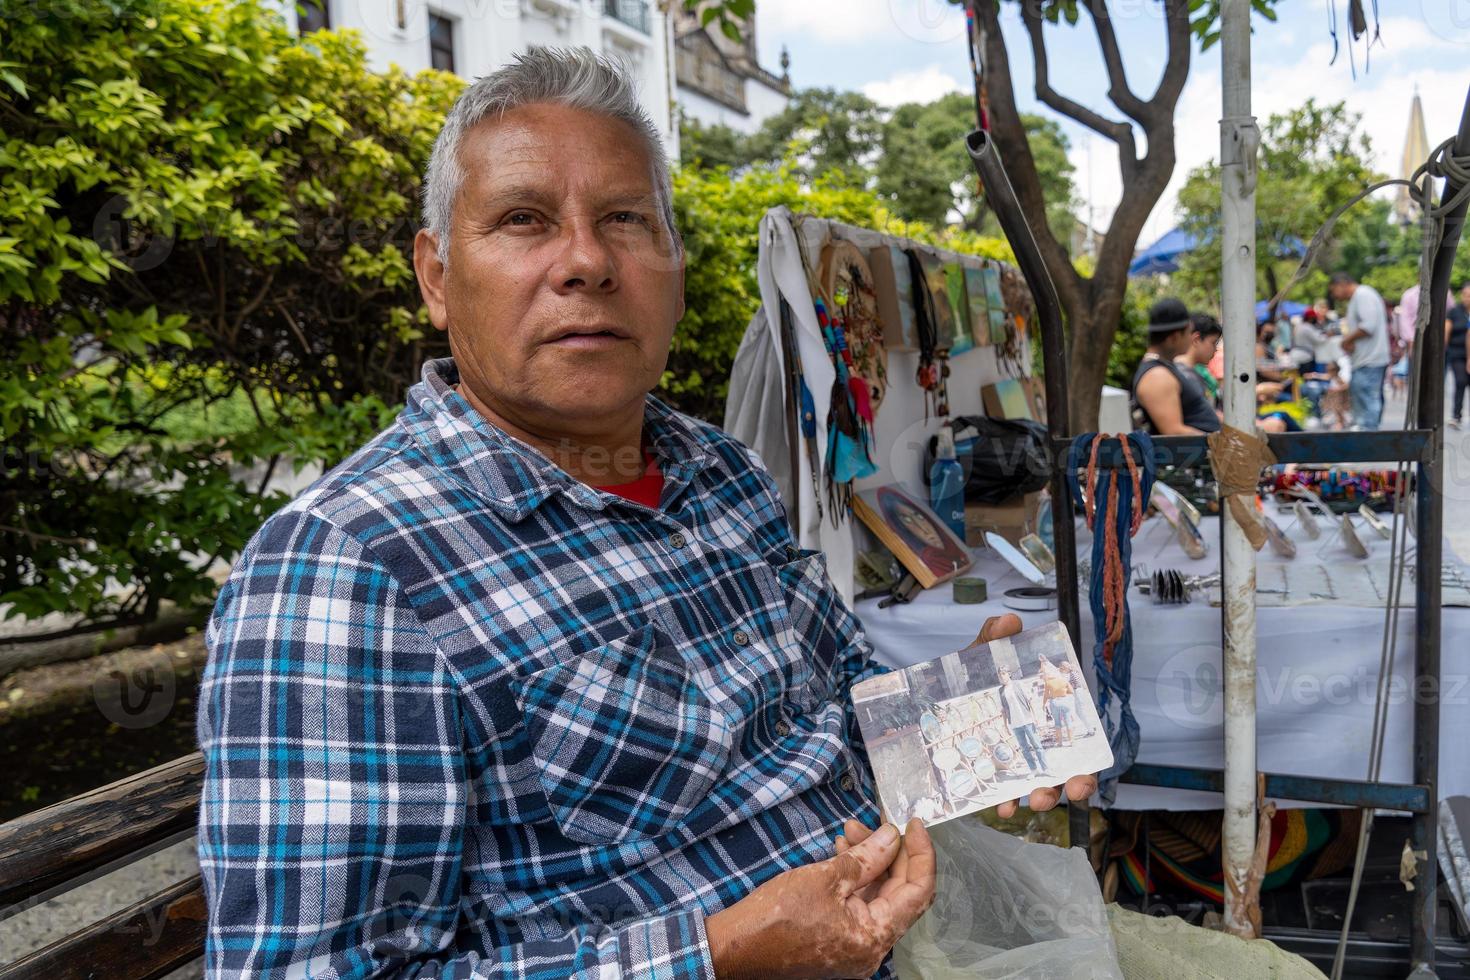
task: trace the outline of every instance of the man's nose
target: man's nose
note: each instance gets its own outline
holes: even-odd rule
[[[549,271],[552,287],[558,291],[572,291],[585,290],[608,291],[616,287],[616,266],[612,252],[595,221],[578,218],[564,224],[561,247]]]

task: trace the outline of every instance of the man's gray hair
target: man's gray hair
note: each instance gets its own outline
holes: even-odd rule
[[[660,214],[670,234],[676,253],[682,251],[682,243],[674,222],[669,164],[657,128],[639,101],[635,85],[623,67],[583,46],[571,48],[533,47],[503,67],[475,81],[462,93],[448,114],[430,155],[423,191],[423,218],[425,228],[436,236],[439,260],[447,261],[453,207],[466,173],[459,156],[463,136],[482,120],[534,103],[553,103],[600,114],[629,123],[644,141],[654,169],[653,177]]]

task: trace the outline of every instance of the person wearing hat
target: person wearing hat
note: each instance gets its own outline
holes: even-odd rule
[[[1189,351],[1193,341],[1191,316],[1183,301],[1168,296],[1155,302],[1149,312],[1149,345],[1134,376],[1131,401],[1135,419],[1142,428],[1154,435],[1175,435],[1209,433],[1220,430],[1220,420],[1197,376],[1176,366],[1175,359]]]

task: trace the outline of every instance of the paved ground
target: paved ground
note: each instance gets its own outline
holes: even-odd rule
[[[0,923],[0,963],[8,963],[198,871],[194,840],[190,838],[105,877]],[[1470,560],[1470,431],[1445,430],[1445,533],[1456,553],[1464,560]],[[1385,429],[1402,426],[1404,403],[1389,399],[1383,422]],[[194,980],[203,974],[197,962],[174,973],[167,980]]]

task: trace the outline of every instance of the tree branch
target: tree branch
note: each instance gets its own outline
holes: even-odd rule
[[[1028,139],[1017,108],[1007,50],[999,25],[999,0],[974,0],[975,24],[979,35],[976,39],[989,108],[990,129],[1023,212],[1027,217],[1048,270],[1070,319],[1080,316],[1083,310],[1084,281],[1073,265],[1065,247],[1059,243],[1045,219],[1046,201]]]
[[[1134,93],[1128,83],[1116,36],[1111,21],[1111,15],[1107,8],[1106,0],[1086,0],[1086,8],[1093,22],[1109,80],[1108,97],[1120,110],[1142,125],[1147,124],[1148,104]]]
[[[1137,154],[1132,127],[1124,122],[1111,120],[1071,99],[1061,95],[1050,85],[1047,53],[1043,33],[1043,22],[1038,4],[1022,2],[1020,8],[1030,41],[1034,65],[1034,85],[1037,98],[1048,107],[1111,140],[1118,145],[1120,162],[1125,185],[1137,163]]]

